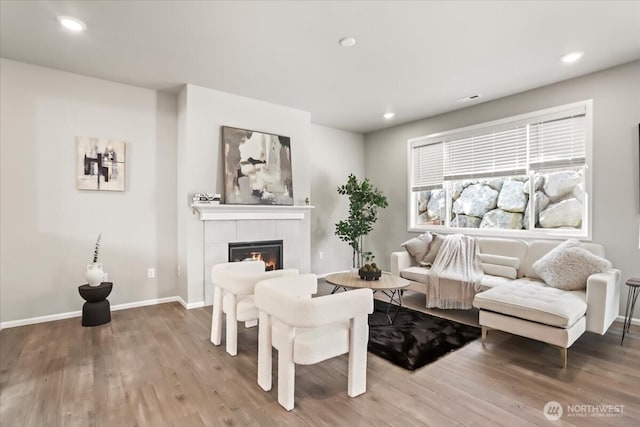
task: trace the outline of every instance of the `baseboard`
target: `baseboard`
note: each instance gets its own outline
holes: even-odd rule
[[[634,325],[640,325],[640,318],[631,318],[631,324]],[[617,316],[616,320],[615,321],[619,322],[624,323],[625,319],[624,316]]]
[[[72,311],[74,312],[69,312],[43,316],[36,317],[3,322],[0,323],[0,329],[10,328],[34,324],[66,319],[70,318],[79,317],[82,315],[82,311]]]
[[[117,311],[127,309],[147,306],[160,304],[172,302],[178,302],[179,297],[173,296],[172,297],[168,297],[156,299],[145,300],[136,302],[119,304],[111,306],[111,311]]]
[[[184,308],[188,310],[196,308],[204,307],[205,303],[202,301],[192,303],[188,303],[182,299],[179,295],[176,299],[183,307]]]
[[[136,302],[119,304],[111,306],[111,311],[115,311],[173,302],[178,302],[186,309],[190,309],[202,307],[204,306],[204,301],[192,303],[187,303],[179,296],[172,296],[163,298],[145,300]],[[76,311],[56,314],[36,317],[3,322],[0,323],[0,330],[10,328],[60,320],[82,316],[82,310]]]

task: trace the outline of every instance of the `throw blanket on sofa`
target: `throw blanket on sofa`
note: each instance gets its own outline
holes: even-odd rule
[[[426,294],[426,308],[456,309],[468,309],[472,307],[472,302],[476,293],[480,290],[479,284],[484,274],[480,259],[477,255],[479,251],[476,238],[459,234],[447,235],[435,259],[428,277],[429,282]]]

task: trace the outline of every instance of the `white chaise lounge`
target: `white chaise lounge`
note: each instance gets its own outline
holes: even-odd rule
[[[605,271],[589,275],[584,289],[565,290],[549,286],[544,282],[534,267],[535,263],[562,243],[557,241],[526,241],[512,239],[478,238],[481,257],[497,264],[485,263],[485,275],[480,284],[480,291],[473,300],[473,306],[479,309],[479,322],[482,327],[482,338],[484,342],[489,330],[495,329],[541,341],[557,346],[561,349],[562,367],[567,365],[567,349],[586,331],[604,334],[617,316],[619,311],[620,271],[612,268]],[[410,280],[409,290],[427,293],[429,269],[421,266],[405,251],[391,254],[391,265],[392,273]],[[581,243],[582,248],[600,257],[604,257],[604,246],[593,243]]]

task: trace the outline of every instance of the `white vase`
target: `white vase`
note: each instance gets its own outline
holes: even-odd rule
[[[102,268],[102,263],[94,263],[87,265],[87,270],[85,275],[87,282],[90,286],[97,286],[101,284],[104,278],[105,274]]]

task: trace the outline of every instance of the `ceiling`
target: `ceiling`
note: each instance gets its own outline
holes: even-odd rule
[[[311,112],[312,123],[363,133],[450,111],[640,59],[640,1],[459,1],[455,2],[349,1],[0,1],[0,53],[1,57],[158,90],[175,90],[186,82]],[[55,18],[59,15],[71,15],[87,23],[87,32],[72,35],[61,28]],[[561,64],[560,56],[577,49],[585,52],[583,59],[572,65]],[[353,48],[340,47],[338,39],[350,35],[358,41]],[[456,99],[479,93],[480,99],[462,104]],[[395,111],[395,118],[386,121],[382,116],[386,111]]]

